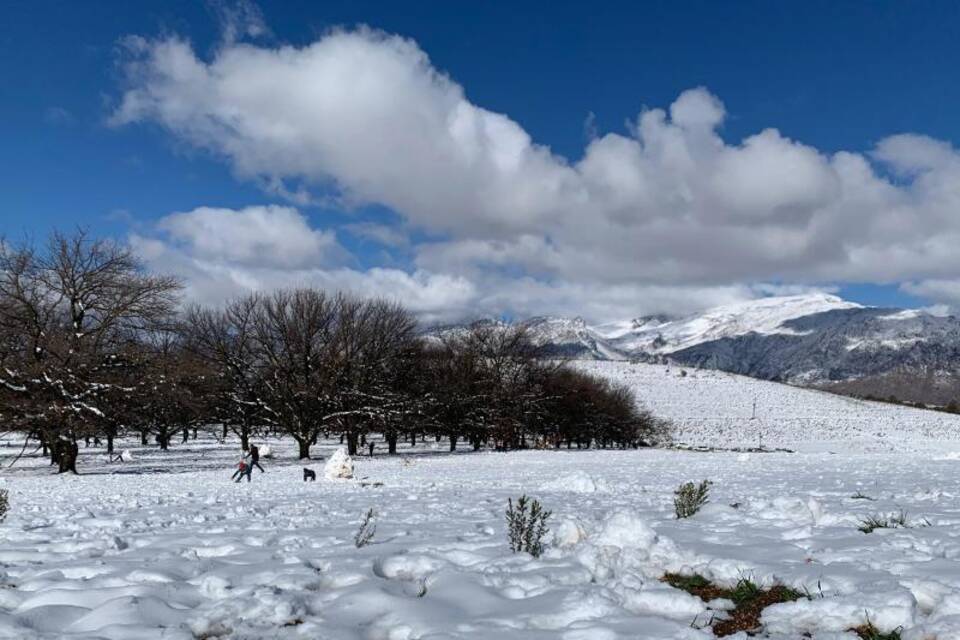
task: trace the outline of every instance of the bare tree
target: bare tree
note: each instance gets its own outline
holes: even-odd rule
[[[0,324],[19,333],[19,351],[4,369],[3,386],[14,394],[21,422],[48,443],[65,436],[75,441],[79,433],[95,431],[111,421],[106,411],[110,396],[130,394],[130,390],[119,382],[127,353],[143,331],[174,311],[180,286],[175,278],[147,274],[139,260],[126,248],[107,240],[93,240],[82,230],[70,235],[53,233],[42,252],[28,244],[17,246],[0,243]],[[50,447],[56,458],[59,447]]]
[[[298,442],[300,459],[309,458],[311,446],[323,431],[327,417],[336,411],[336,402],[333,392],[333,377],[331,351],[337,313],[336,299],[316,290],[300,289],[292,291],[278,291],[260,301],[254,321],[254,329],[261,360],[263,387],[264,409],[271,421]]]
[[[397,421],[412,410],[400,382],[410,372],[406,367],[412,360],[417,349],[416,320],[409,312],[397,304],[382,300],[359,300],[340,295],[337,299],[337,320],[332,349],[332,379],[334,384],[330,391],[336,407],[335,412],[326,418],[338,425],[346,437],[349,454],[356,455],[361,434],[376,428],[385,429],[391,452],[396,451]]]
[[[222,309],[208,309],[196,306],[187,309],[182,325],[188,348],[206,363],[214,377],[210,384],[211,393],[217,396],[211,407],[215,410],[210,414],[239,437],[244,451],[249,448],[249,440],[257,426],[269,423],[272,414],[266,410],[266,403],[263,396],[266,367],[258,341],[256,326],[257,315],[263,303],[263,297],[255,294],[235,300]]]

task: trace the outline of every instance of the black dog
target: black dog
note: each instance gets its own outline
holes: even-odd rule
[[[312,470],[304,467],[303,472],[303,479],[305,482],[309,480],[310,481],[316,481],[316,473]]]

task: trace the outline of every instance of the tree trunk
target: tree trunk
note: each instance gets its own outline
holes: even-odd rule
[[[221,439],[225,441],[228,436],[228,425],[224,422],[222,429],[222,437]]]
[[[358,449],[358,434],[352,431],[348,431],[346,435],[347,444],[348,450],[348,454],[352,456],[356,456]]]
[[[415,449],[417,442],[417,436],[416,432],[412,432],[411,435],[411,447]]]
[[[456,451],[457,445],[458,437],[452,434],[449,438],[449,450],[452,452]]]
[[[145,429],[140,431],[141,439],[141,445],[145,446],[149,444],[148,441],[148,433]]]
[[[397,443],[398,437],[396,432],[384,434],[388,444],[388,454],[393,455],[397,454]]]
[[[107,454],[114,454],[114,435],[113,428],[109,428],[106,432],[107,444]]]
[[[158,432],[157,437],[157,441],[159,445],[161,450],[165,451],[168,450],[170,438],[171,434],[165,430]]]
[[[250,432],[249,427],[244,426],[240,431],[241,445],[243,451],[249,451],[249,438]]]
[[[186,426],[183,429],[182,439],[182,443],[187,443],[189,439],[189,430]]]
[[[310,438],[305,438],[307,439],[296,438],[298,444],[299,454],[299,459],[301,460],[310,458]]]

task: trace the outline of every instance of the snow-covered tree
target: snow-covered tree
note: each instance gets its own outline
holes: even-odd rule
[[[130,362],[141,333],[174,311],[180,286],[175,278],[147,273],[138,259],[126,248],[109,241],[92,239],[82,230],[71,235],[52,233],[46,246],[0,244],[0,321],[4,334],[16,336],[5,344],[14,352],[5,354],[0,383],[6,392],[6,404],[24,430],[34,433],[47,446],[63,436],[73,439],[85,433],[98,432],[112,423],[107,411],[113,399],[131,394],[131,389],[123,384],[122,371]],[[49,447],[55,459],[60,447]]]

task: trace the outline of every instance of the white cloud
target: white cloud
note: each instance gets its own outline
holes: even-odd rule
[[[186,282],[188,299],[215,304],[249,292],[286,287],[309,286],[397,300],[429,321],[449,320],[466,315],[477,294],[474,284],[463,278],[417,270],[410,273],[396,269],[377,268],[360,271],[341,265],[349,254],[336,243],[333,232],[314,229],[303,215],[289,207],[267,206],[237,210],[203,207],[187,212],[171,214],[159,220],[151,231],[131,235],[129,241],[132,247],[152,268],[179,275]]]
[[[342,228],[357,237],[372,241],[388,247],[396,248],[409,246],[410,240],[406,233],[401,229],[388,225],[369,222],[347,223]]]
[[[498,310],[582,307],[621,316],[658,306],[682,306],[697,291],[703,303],[728,295],[757,295],[752,283],[775,281],[794,287],[849,281],[889,283],[960,280],[960,217],[960,155],[949,144],[913,134],[884,138],[871,154],[825,153],[768,129],[731,144],[718,134],[727,112],[721,100],[702,87],[683,92],[669,108],[642,111],[626,133],[591,136],[582,158],[570,162],[537,143],[514,120],[471,103],[462,87],[436,68],[414,41],[365,28],[330,32],[308,46],[257,46],[227,40],[205,61],[182,38],[128,39],[127,86],[112,123],[156,122],[179,139],[226,160],[240,178],[251,179],[305,206],[332,187],[341,204],[377,203],[401,215],[405,227],[426,230],[434,240],[411,246],[419,278],[449,278],[472,303]],[[208,251],[223,257],[234,242],[198,238],[194,221],[165,221],[171,241],[184,243],[198,260]],[[303,260],[336,246],[333,232],[301,230],[296,248],[270,267],[305,268]],[[361,221],[346,230],[389,246],[400,246],[405,235]],[[230,258],[235,266],[263,252],[239,242]],[[942,288],[928,287],[931,296],[946,296]]]
[[[277,206],[250,206],[241,210],[201,207],[188,212],[175,213],[167,216],[158,223],[158,227],[176,244],[188,247],[190,253],[198,259],[217,260],[236,265],[251,265],[290,268],[327,264],[342,260],[347,253],[338,245],[334,232],[312,229],[304,216],[294,208]]]

